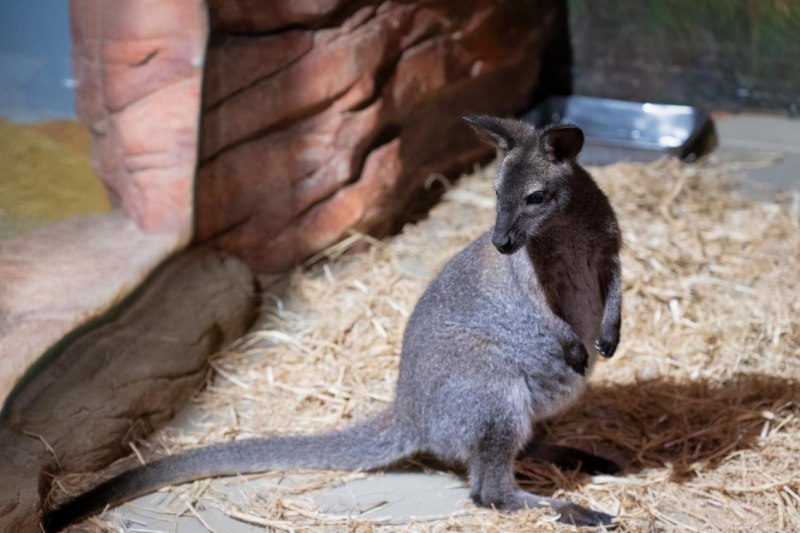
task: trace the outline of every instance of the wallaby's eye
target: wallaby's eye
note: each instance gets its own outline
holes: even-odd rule
[[[538,204],[542,203],[545,197],[545,191],[539,190],[529,195],[526,200],[528,204]]]
[[[494,190],[496,197],[500,198],[499,197],[499,193],[497,189]]]

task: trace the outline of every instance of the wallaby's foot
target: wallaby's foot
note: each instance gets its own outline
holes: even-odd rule
[[[577,526],[613,526],[613,517],[604,513],[593,511],[565,500],[542,497],[522,490],[516,483],[513,466],[514,451],[513,441],[503,437],[511,433],[501,431],[488,432],[469,461],[471,496],[475,504],[479,506],[493,508],[505,512],[514,512],[526,509],[541,509],[549,505],[559,516],[559,521]]]
[[[511,513],[527,509],[540,510],[545,510],[549,507],[559,515],[559,522],[581,527],[603,526],[610,529],[618,527],[613,521],[614,517],[605,513],[589,509],[565,500],[541,497],[521,490],[517,490],[510,494],[500,497],[495,501],[475,502],[478,506],[493,508],[505,512]]]
[[[615,475],[621,472],[622,468],[616,463],[603,457],[588,453],[578,449],[565,446],[544,443],[532,441],[518,455],[518,459],[527,458],[535,462],[551,463],[563,470],[575,470],[592,475],[598,474]]]

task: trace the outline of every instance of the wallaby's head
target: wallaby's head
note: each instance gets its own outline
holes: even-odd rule
[[[497,197],[497,216],[492,242],[502,254],[512,254],[521,248],[529,238],[541,233],[564,212],[573,194],[575,168],[575,158],[581,150],[584,140],[583,132],[577,126],[567,125],[550,126],[537,132],[532,125],[518,120],[480,115],[463,117],[484,140],[496,146],[503,155],[496,174],[494,186]]]

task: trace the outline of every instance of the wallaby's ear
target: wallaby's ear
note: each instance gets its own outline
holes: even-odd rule
[[[467,122],[483,141],[496,146],[502,150],[507,151],[511,150],[515,144],[515,137],[518,133],[519,127],[516,120],[496,117],[485,115],[461,116],[461,118]]]
[[[584,135],[581,129],[576,126],[570,125],[551,126],[541,133],[540,140],[540,144],[542,151],[553,156],[557,160],[565,160],[575,158],[580,152],[584,143]]]

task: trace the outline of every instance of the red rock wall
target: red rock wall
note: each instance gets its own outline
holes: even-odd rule
[[[538,77],[542,52],[551,36],[557,0],[420,0],[416,2],[345,0],[210,0],[212,31],[205,76],[200,166],[196,180],[196,236],[244,258],[255,269],[268,272],[285,270],[338,240],[350,227],[381,236],[392,230],[431,173],[454,174],[487,152],[459,120],[459,114],[478,113],[512,114],[526,109]]]
[[[73,40],[73,67],[77,82],[76,112],[92,133],[93,167],[106,185],[114,202],[145,231],[152,233],[179,233],[186,241],[191,231],[193,177],[197,158],[197,145],[203,60],[207,41],[207,15],[203,0],[71,0],[70,9]]]

